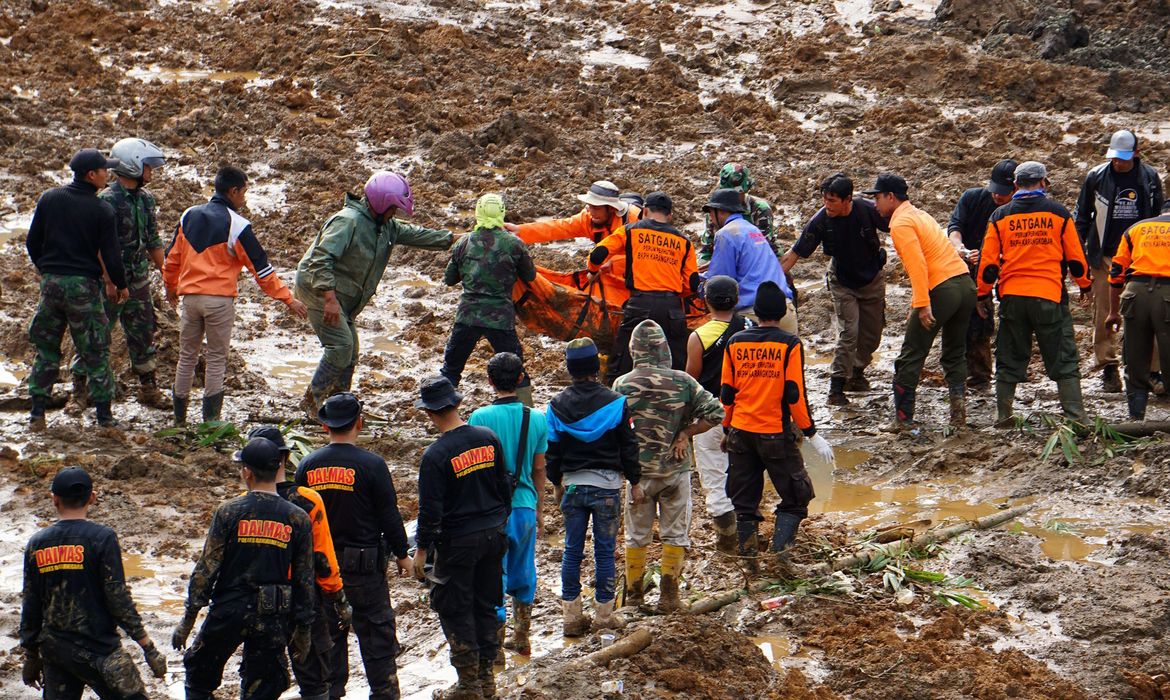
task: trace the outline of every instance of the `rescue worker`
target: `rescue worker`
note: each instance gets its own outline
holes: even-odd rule
[[[306,394],[303,406],[310,418],[315,418],[318,409],[328,396],[351,389],[359,348],[356,318],[375,295],[394,247],[398,244],[434,250],[448,250],[456,238],[451,232],[402,223],[396,216],[413,216],[414,200],[410,185],[402,175],[380,170],[367,179],[362,198],[346,193],[343,207],[328,218],[298,264],[295,285],[296,297],[308,307],[310,322],[323,348],[323,353]]]
[[[714,396],[719,396],[724,354],[728,339],[751,324],[747,319],[735,312],[738,296],[738,286],[732,278],[725,276],[716,276],[707,280],[704,289],[705,299],[712,318],[695,330],[688,338],[687,373],[699,381],[700,385]],[[724,554],[735,555],[737,545],[735,511],[726,489],[728,466],[728,457],[721,447],[722,431],[707,431],[693,436],[695,461],[706,500],[707,509],[712,518],[717,537],[716,548]]]
[[[353,630],[358,640],[372,700],[397,700],[400,696],[396,662],[398,648],[394,610],[391,606],[387,578],[388,555],[393,553],[400,577],[410,572],[406,534],[388,466],[380,456],[355,445],[363,425],[362,403],[352,393],[339,393],[328,398],[318,411],[318,420],[329,433],[329,444],[301,458],[295,477],[296,485],[317,490],[330,516],[331,535],[341,568],[345,595],[353,611]],[[336,613],[327,609],[333,645],[331,660],[330,697],[344,696],[349,674],[348,631],[342,627]]]
[[[277,276],[249,221],[238,213],[246,204],[247,175],[235,166],[223,166],[217,172],[214,183],[215,193],[207,204],[191,207],[184,212],[167,252],[163,273],[167,299],[172,307],[177,307],[182,296],[179,338],[179,352],[173,392],[175,425],[185,424],[197,360],[205,338],[207,343],[202,411],[203,422],[219,420],[224,400],[224,384],[235,317],[235,301],[241,269],[246,267],[269,297],[284,303],[292,314],[302,319],[307,316],[306,308]]]
[[[762,232],[776,256],[780,257],[782,248],[774,226],[772,209],[769,203],[761,198],[748,193],[755,183],[747,166],[740,163],[732,162],[724,165],[720,171],[717,189],[731,189],[739,192],[745,218]],[[713,217],[706,213],[703,231],[700,237],[699,260],[704,263],[709,262],[713,251],[715,234],[719,227],[715,225]]]
[[[735,508],[740,556],[749,558],[749,566],[754,567],[758,551],[759,508],[763,493],[763,475],[767,474],[781,500],[775,508],[775,524],[771,541],[771,552],[781,553],[794,541],[801,521],[806,517],[808,503],[816,496],[791,427],[792,422],[803,433],[822,460],[831,465],[835,463],[834,451],[817,431],[808,406],[803,373],[803,346],[797,337],[780,329],[780,321],[786,313],[786,297],[774,281],[765,281],[760,286],[753,306],[760,325],[734,334],[727,343],[721,376],[720,399],[725,409],[723,446],[729,455],[727,490]]]
[[[623,192],[618,195],[618,199],[627,204],[636,207],[640,212],[644,207],[644,200],[640,193],[634,192]]]
[[[934,219],[908,201],[908,185],[902,177],[891,173],[878,175],[874,186],[862,194],[873,197],[878,213],[889,220],[892,241],[910,280],[912,289],[911,309],[900,354],[895,362],[893,392],[894,416],[893,429],[898,430],[913,422],[917,387],[925,361],[936,336],[942,331],[941,361],[949,391],[950,425],[957,427],[965,426],[966,336],[968,323],[975,304],[975,284],[968,273],[966,265]]]
[[[138,400],[151,407],[166,408],[166,403],[157,386],[154,338],[156,319],[150,287],[150,269],[152,265],[161,275],[164,262],[163,243],[158,233],[155,196],[144,187],[152,180],[153,171],[166,163],[162,151],[152,143],[139,138],[127,138],[116,142],[111,151],[111,158],[118,160],[118,165],[113,168],[114,178],[98,196],[113,206],[122,260],[128,284],[129,298],[120,305],[109,299],[104,300],[110,333],[120,320],[122,325],[132,368],[139,380]],[[75,402],[83,407],[86,381],[79,361],[75,359],[72,369]]]
[[[1170,324],[1167,320],[1166,310],[1170,307],[1170,241],[1170,202],[1166,202],[1160,216],[1140,221],[1124,233],[1112,261],[1110,313],[1106,325],[1116,334],[1124,316],[1123,356],[1126,366],[1126,391],[1129,416],[1135,420],[1144,420],[1149,395],[1152,389],[1150,378],[1151,357],[1155,343],[1157,352],[1166,356],[1161,358],[1161,367],[1170,367]]]
[[[535,560],[536,539],[543,535],[543,504],[546,481],[545,460],[547,449],[547,424],[544,414],[521,404],[517,389],[524,374],[522,362],[516,354],[504,352],[494,355],[487,365],[487,378],[497,397],[492,404],[475,410],[468,419],[468,424],[491,429],[500,441],[505,465],[515,484],[511,499],[511,510],[506,526],[507,552],[503,562],[503,592],[513,599],[513,636],[505,641],[506,609],[502,604],[496,607],[502,646],[525,656],[531,655],[530,633],[531,617],[537,583]]]
[[[576,197],[586,205],[581,211],[571,217],[521,224],[505,223],[503,228],[517,235],[525,244],[543,243],[576,238],[585,238],[597,244],[618,229],[641,218],[641,207],[620,198],[621,192],[615,184],[609,181],[602,180],[593,182],[587,192]]]
[[[282,456],[276,445],[266,438],[252,438],[234,457],[249,492],[221,504],[214,513],[203,551],[191,574],[185,614],[172,635],[172,647],[182,650],[202,608],[210,604],[208,615],[190,648],[184,654],[186,700],[210,700],[221,683],[225,664],[242,644],[240,700],[275,700],[290,686],[285,647],[293,645],[295,663],[306,662],[311,647],[311,626],[315,616],[312,529],[308,514],[278,495],[276,484]]]
[[[435,700],[477,700],[496,697],[493,666],[499,645],[496,609],[503,597],[502,560],[509,542],[504,531],[511,507],[512,489],[505,454],[496,435],[487,428],[467,425],[457,413],[462,397],[444,376],[423,380],[415,407],[424,411],[441,436],[423,452],[419,468],[418,487],[419,510],[413,571],[417,579],[424,580],[428,553],[434,553],[430,599],[450,648],[450,658],[459,678],[451,688],[434,692]]]
[[[984,187],[971,188],[963,192],[955,207],[947,227],[948,236],[963,260],[967,263],[970,274],[975,278],[980,262],[980,252],[991,215],[999,207],[1011,202],[1015,187],[1014,181],[1015,177],[1016,161],[1008,159],[999,161],[992,170],[990,179]],[[977,306],[971,317],[966,338],[967,344],[966,356],[968,368],[967,387],[983,389],[992,380],[992,360],[991,339],[995,332],[994,316],[983,318]]]
[[[832,297],[837,324],[837,340],[830,372],[829,405],[849,405],[845,391],[869,392],[871,386],[863,375],[880,343],[885,319],[885,280],[883,269],[887,255],[878,231],[889,231],[888,221],[881,217],[872,203],[854,195],[853,182],[841,172],[824,179],[820,186],[823,207],[807,222],[797,242],[781,259],[781,267],[786,274],[800,258],[809,258],[820,245],[831,260],[825,282]]]
[[[91,478],[81,467],[65,467],[54,476],[50,489],[58,521],[34,534],[25,548],[22,601],[19,635],[25,654],[21,678],[27,686],[43,689],[44,699],[80,698],[87,685],[102,699],[146,700],[145,687],[131,657],[120,644],[118,627],[139,645],[155,679],[165,678],[166,659],[149,638],[126,584],[118,538],[112,528],[87,520],[88,511],[97,501]]]
[[[640,503],[627,507],[625,515],[625,605],[640,605],[644,597],[644,577],[648,548],[653,538],[656,518],[662,546],[660,592],[657,609],[661,613],[670,613],[684,608],[679,596],[679,584],[689,540],[691,502],[692,438],[709,431],[723,421],[724,411],[717,398],[684,371],[671,369],[670,348],[665,335],[657,323],[648,319],[638,324],[629,343],[634,370],[619,377],[613,386],[614,391],[625,396],[639,444],[640,486],[644,496]]]
[[[1010,203],[995,210],[990,218],[980,257],[978,280],[979,314],[989,317],[993,310],[990,296],[993,284],[1000,302],[1000,323],[996,345],[996,391],[997,425],[1011,425],[1016,384],[1026,380],[1034,336],[1049,377],[1056,382],[1062,410],[1067,419],[1083,423],[1086,419],[1081,393],[1078,352],[1064,279],[1066,269],[1076,282],[1086,302],[1093,295],[1088,266],[1071,216],[1063,206],[1047,197],[1047,168],[1041,163],[1030,161],[1020,164],[1015,171],[1016,191]]]
[[[119,161],[105,158],[97,149],[81,149],[69,161],[75,178],[68,185],[47,190],[38,201],[26,239],[27,252],[40,277],[40,301],[29,328],[29,340],[36,352],[28,383],[31,405],[29,425],[34,432],[46,427],[46,406],[54,384],[59,379],[62,337],[68,327],[76,350],[78,371],[87,378],[88,401],[95,406],[98,426],[117,426],[111,410],[115,384],[109,364],[109,331],[102,300],[103,280],[105,297],[121,305],[128,297],[127,283],[117,233],[115,213],[96,193],[107,185],[109,169],[119,166]]]
[[[619,628],[625,625],[624,616],[614,612],[616,579],[615,560],[616,537],[620,524],[623,479],[630,482],[633,503],[642,503],[638,446],[625,397],[597,383],[600,361],[596,346],[589,337],[573,339],[566,346],[566,364],[572,383],[553,398],[547,409],[548,435],[547,471],[564,518],[565,542],[561,568],[563,628],[565,637],[578,637],[590,631],[590,620],[582,611],[580,574],[587,528],[591,519],[593,527],[596,613],[591,625],[594,629]]]
[[[599,243],[589,255],[588,270],[596,273],[611,257],[624,255],[626,262],[624,270],[626,287],[631,295],[623,306],[622,318],[607,365],[606,384],[611,384],[616,377],[629,371],[632,365],[628,350],[632,331],[642,320],[653,319],[665,331],[672,354],[672,363],[675,369],[685,368],[687,327],[684,298],[698,292],[700,280],[694,249],[687,236],[672,225],[673,205],[671,198],[665,192],[655,191],[646,196],[645,218],[618,229]]]
[[[313,566],[316,583],[315,614],[311,632],[311,643],[309,653],[303,661],[297,661],[293,648],[288,649],[293,656],[292,669],[301,693],[302,700],[328,700],[331,664],[332,637],[329,625],[326,602],[338,622],[338,628],[347,632],[352,623],[352,611],[345,596],[340,570],[331,535],[328,516],[322,499],[316,491],[282,478],[287,472],[290,449],[279,427],[268,425],[254,427],[247,435],[248,440],[258,437],[267,439],[277,446],[281,456],[276,487],[279,495],[306,512],[310,517],[313,552]]]
[[[712,192],[703,210],[709,214],[717,227],[711,261],[704,276],[726,275],[735,280],[739,287],[738,310],[749,313],[753,307],[757,288],[765,281],[772,281],[778,285],[790,303],[794,295],[778,259],[761,231],[744,217],[744,209],[736,190],[720,189]],[[785,315],[781,329],[796,336],[798,327],[795,307]]]
[[[1124,129],[1113,132],[1106,155],[1108,161],[1093,168],[1085,177],[1074,212],[1075,224],[1090,266],[1095,301],[1093,339],[1096,368],[1102,372],[1103,391],[1114,394],[1122,391],[1118,362],[1117,340],[1106,327],[1105,322],[1110,310],[1110,296],[1108,288],[1112,257],[1116,252],[1123,233],[1140,220],[1158,216],[1165,199],[1161,180],[1154,168],[1142,161],[1137,137],[1132,131]]]
[[[486,337],[494,352],[512,352],[523,360],[523,350],[515,330],[515,309],[512,299],[512,290],[517,280],[532,282],[536,276],[536,268],[523,242],[504,229],[505,204],[500,194],[488,193],[479,198],[476,207],[476,224],[472,233],[462,238],[454,248],[444,276],[444,284],[451,286],[462,283],[462,291],[453,327],[444,352],[444,363],[440,373],[458,387],[467,360],[481,337]],[[516,392],[525,405],[532,406],[532,386],[526,372]]]

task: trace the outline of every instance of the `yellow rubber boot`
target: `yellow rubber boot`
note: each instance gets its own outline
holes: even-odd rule
[[[685,557],[685,548],[677,546],[664,544],[661,569],[661,586],[658,609],[662,613],[669,613],[682,609],[678,585]]]
[[[647,547],[626,547],[625,552],[625,578],[626,584],[624,600],[624,606],[638,606],[643,602],[644,588],[643,582],[647,556]]]

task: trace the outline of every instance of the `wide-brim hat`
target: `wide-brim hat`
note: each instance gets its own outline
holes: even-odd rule
[[[442,376],[436,376],[424,380],[420,386],[420,398],[415,401],[415,408],[436,412],[459,405],[463,398],[462,394],[456,390],[450,380]]]
[[[619,198],[621,192],[615,184],[609,181],[594,181],[586,193],[577,196],[582,203],[598,206],[607,206],[612,208],[620,214],[624,214],[628,208],[628,203]]]
[[[741,197],[741,191],[737,189],[725,188],[715,190],[710,194],[708,202],[702,206],[704,211],[716,209],[732,213],[743,213],[745,210]]]
[[[354,394],[347,392],[341,392],[331,396],[324,401],[317,414],[318,421],[327,427],[334,428],[340,428],[351,424],[361,415],[362,405]]]

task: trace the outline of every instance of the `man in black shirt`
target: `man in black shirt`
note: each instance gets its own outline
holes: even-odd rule
[[[252,438],[235,456],[248,493],[223,503],[214,513],[201,557],[191,574],[185,614],[172,635],[172,647],[182,650],[202,608],[211,605],[199,634],[184,655],[186,700],[211,700],[222,679],[224,665],[243,643],[241,670],[241,700],[275,700],[291,685],[285,649],[291,642],[298,663],[309,655],[315,607],[311,523],[306,512],[278,495],[275,481],[283,458],[277,446],[265,437]]]
[[[503,596],[502,581],[502,559],[508,546],[504,528],[511,509],[512,487],[500,441],[490,429],[466,424],[459,416],[458,407],[462,397],[446,377],[434,377],[423,381],[416,407],[424,411],[442,436],[423,453],[419,471],[419,510],[414,574],[423,580],[428,550],[435,549],[434,567],[429,578],[433,583],[430,605],[438,615],[450,648],[451,662],[458,672],[458,683],[433,695],[438,700],[477,700],[495,697],[493,666],[499,643],[496,608]]]
[[[999,207],[1009,203],[1015,190],[1014,175],[1017,164],[1013,159],[1000,160],[993,168],[987,186],[968,189],[963,192],[954,209],[947,228],[948,235],[961,257],[967,263],[973,279],[979,266],[980,252],[991,215]],[[975,388],[988,388],[992,377],[992,364],[991,341],[995,331],[994,315],[988,314],[985,319],[976,308],[972,313],[967,335],[968,386]]]
[[[400,697],[396,663],[398,648],[394,610],[390,603],[387,576],[388,554],[393,553],[400,576],[409,573],[407,537],[397,503],[396,492],[386,462],[376,454],[355,445],[363,425],[361,402],[350,392],[334,394],[324,401],[318,412],[318,420],[328,429],[330,444],[302,458],[294,480],[298,486],[307,486],[320,494],[329,518],[333,542],[340,564],[345,594],[353,610],[353,631],[357,636],[372,700],[395,700]],[[348,631],[340,627],[333,611],[327,610],[331,617],[329,627],[333,635],[331,697],[343,697],[348,677]]]
[[[87,684],[101,697],[146,700],[145,688],[131,658],[121,646],[116,628],[120,627],[140,645],[155,678],[164,678],[167,662],[148,637],[125,582],[120,548],[116,534],[110,528],[87,520],[88,509],[97,501],[89,475],[79,467],[66,467],[55,476],[51,484],[52,500],[60,520],[31,537],[24,556],[24,581],[19,640],[26,653],[22,676],[26,685],[43,688],[45,698],[80,698]]]
[[[871,387],[863,374],[880,342],[885,320],[885,280],[883,272],[886,256],[878,231],[888,231],[888,221],[880,216],[871,201],[853,195],[853,182],[840,172],[822,181],[820,189],[824,205],[805,226],[796,244],[780,261],[786,274],[800,258],[809,258],[820,245],[832,261],[825,278],[833,298],[838,334],[833,363],[831,367],[829,405],[848,405],[845,391],[868,391]]]
[[[41,278],[41,300],[29,328],[29,341],[37,352],[28,382],[32,406],[29,421],[31,430],[43,430],[46,424],[45,411],[49,395],[59,375],[62,337],[68,327],[78,355],[76,369],[88,379],[89,402],[95,405],[98,425],[105,427],[116,425],[110,406],[114,392],[114,378],[109,366],[109,331],[105,315],[104,297],[119,305],[129,297],[113,207],[96,195],[107,184],[109,168],[117,167],[120,161],[108,159],[95,149],[81,149],[69,162],[75,178],[70,184],[46,191],[39,200],[25,241],[28,253]]]

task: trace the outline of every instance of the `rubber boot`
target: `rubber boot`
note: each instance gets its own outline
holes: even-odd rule
[[[516,387],[515,392],[517,397],[523,405],[530,408],[534,407],[533,387],[530,385],[522,387]]]
[[[1118,393],[1122,392],[1122,385],[1118,365],[1109,365],[1104,368],[1102,376],[1102,391],[1106,393]]]
[[[562,600],[563,616],[563,634],[567,637],[580,637],[587,633],[590,627],[590,619],[584,615],[582,598],[579,593],[576,598],[571,601]]]
[[[677,546],[664,544],[662,557],[660,591],[657,609],[659,613],[668,614],[680,610],[684,607],[679,595],[679,581],[685,559],[685,548]]]
[[[949,421],[950,426],[954,428],[959,429],[966,427],[965,384],[959,384],[949,387],[949,408],[950,412]]]
[[[497,631],[497,653],[494,660],[495,665],[505,666],[507,661],[507,657],[505,649],[505,644],[507,640],[507,627],[506,621],[499,624]]]
[[[111,408],[111,404],[108,402],[99,402],[95,403],[96,415],[97,424],[101,427],[118,427],[118,422],[114,419]]]
[[[160,408],[164,409],[167,407],[165,398],[158,388],[155,377],[155,373],[152,371],[138,374],[139,382],[138,401],[144,405],[155,408]]]
[[[872,387],[870,383],[864,375],[863,370],[855,370],[845,384],[845,390],[849,392],[855,392],[859,393],[871,391]]]
[[[1151,372],[1149,376],[1150,386],[1151,386],[1150,393],[1161,396],[1166,394],[1166,387],[1161,372]]]
[[[755,572],[758,568],[757,558],[758,554],[758,543],[757,538],[758,524],[755,520],[743,521],[737,521],[738,554],[744,561],[750,571]]]
[[[771,551],[775,553],[783,553],[795,539],[799,525],[804,519],[791,513],[777,512],[775,525],[771,543]]]
[[[189,397],[182,397],[172,394],[174,421],[176,426],[182,426],[186,424],[189,401]]]
[[[333,393],[350,391],[352,387],[353,378],[356,368],[356,362],[341,370],[336,389]]]
[[[1016,389],[1016,384],[1007,382],[1000,380],[996,380],[995,388],[996,396],[996,422],[995,427],[1000,428],[1010,428],[1014,426],[1014,400]]]
[[[434,700],[478,700],[482,697],[482,688],[479,675],[478,665],[456,667],[458,678],[455,684],[445,689],[435,690],[432,696]],[[488,663],[490,669],[490,660]]]
[[[301,408],[305,410],[308,421],[315,424],[318,419],[318,410],[327,398],[338,390],[344,375],[348,369],[352,379],[352,368],[341,369],[321,359],[316,369],[302,401]]]
[[[492,699],[497,698],[493,663],[488,660],[480,659],[478,667],[478,679],[480,684],[481,694],[482,698]]]
[[[532,604],[520,603],[513,597],[513,634],[504,644],[505,648],[525,656],[531,656],[530,632],[532,609]]]
[[[29,417],[29,429],[33,432],[40,432],[46,429],[46,406],[47,402],[45,397],[35,396],[31,398],[31,407]]]
[[[912,425],[916,401],[916,394],[915,390],[904,387],[896,382],[893,385],[893,395],[894,417],[890,429],[895,432],[906,429]]]
[[[1127,392],[1127,400],[1130,420],[1140,421],[1144,420],[1150,392],[1142,391]]]
[[[737,543],[735,517],[734,510],[714,517],[713,522],[717,537],[716,542],[716,548],[719,552],[729,556],[735,556]]]
[[[87,376],[80,374],[72,374],[72,391],[70,399],[66,408],[66,413],[82,413],[88,406],[88,399]]]
[[[644,577],[647,552],[646,547],[626,547],[625,552],[625,587],[624,602],[625,606],[638,606],[643,603],[644,595]]]
[[[1057,386],[1059,399],[1064,416],[1067,420],[1083,424],[1087,423],[1088,418],[1084,408],[1079,376],[1057,381]]]
[[[833,406],[844,406],[849,405],[850,401],[845,394],[845,378],[841,377],[830,377],[830,386],[827,403]]]
[[[605,629],[620,629],[626,626],[626,621],[624,616],[614,611],[615,605],[615,600],[611,600],[605,603],[596,602],[596,612],[592,624],[592,629],[596,630]]]
[[[202,418],[203,422],[216,421],[220,420],[224,397],[224,390],[218,393],[210,396],[204,396],[202,402]]]

